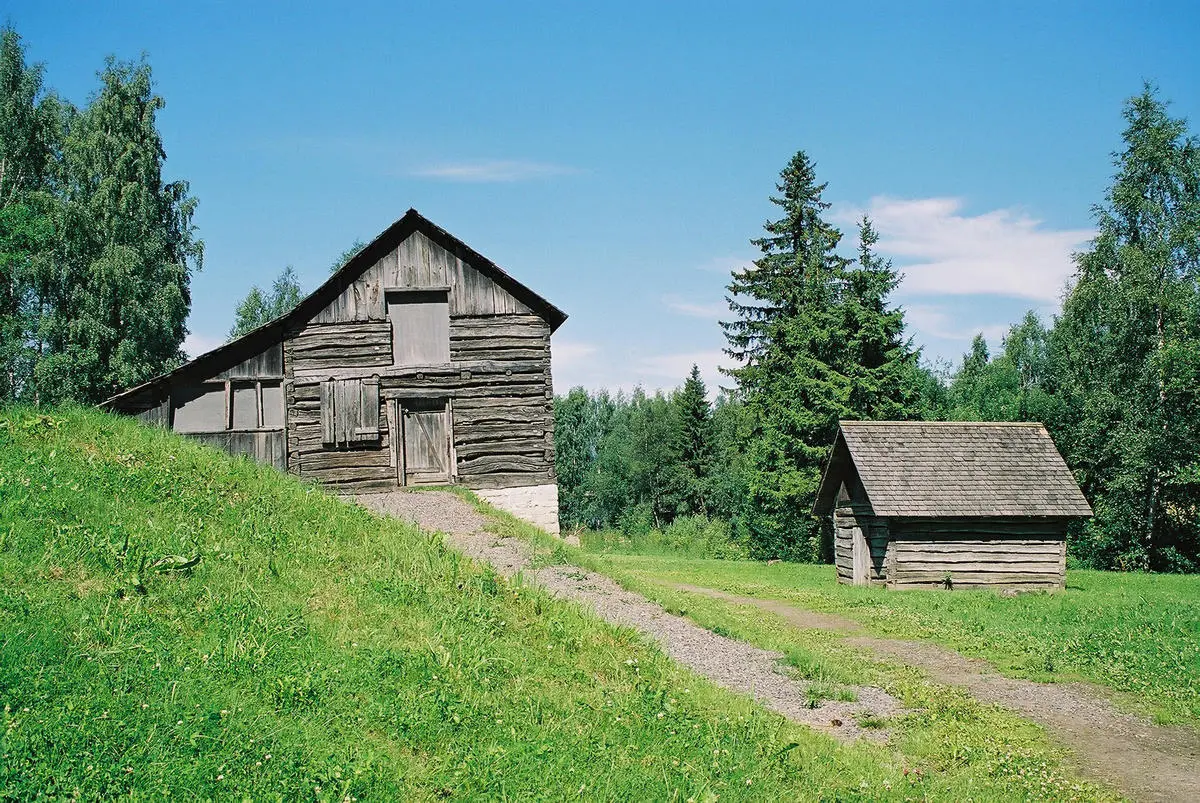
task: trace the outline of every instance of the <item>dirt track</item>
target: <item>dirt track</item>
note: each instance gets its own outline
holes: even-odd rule
[[[825,630],[847,634],[847,643],[874,651],[877,655],[926,670],[936,681],[964,688],[979,700],[1003,706],[1040,725],[1071,750],[1083,774],[1105,781],[1138,801],[1200,801],[1200,734],[1190,728],[1158,726],[1116,708],[1100,689],[1080,683],[1040,683],[1001,676],[985,661],[969,658],[935,644],[868,636],[860,624],[834,615],[812,612],[778,601],[732,595],[721,591],[679,584],[678,589],[765,610],[799,628]]]

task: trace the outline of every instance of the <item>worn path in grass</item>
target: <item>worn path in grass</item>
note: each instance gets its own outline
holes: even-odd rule
[[[846,742],[861,737],[879,740],[887,739],[887,730],[860,728],[858,719],[888,717],[901,709],[899,701],[876,687],[849,687],[858,699],[854,702],[826,700],[810,703],[809,682],[785,675],[780,664],[783,655],[713,633],[684,617],[672,615],[640,595],[625,590],[608,577],[573,566],[559,565],[534,567],[534,547],[521,540],[484,531],[487,520],[461,499],[447,492],[396,492],[361,496],[356,501],[380,513],[414,521],[424,529],[446,533],[450,544],[474,559],[490,563],[500,574],[510,578],[518,573],[557,596],[579,602],[610,623],[634,628],[657,642],[668,656],[720,686],[748,695],[780,714]]]
[[[1073,751],[1083,772],[1110,783],[1135,799],[1150,801],[1200,801],[1200,734],[1187,727],[1161,727],[1117,709],[1099,688],[1080,683],[1040,683],[1000,676],[987,661],[964,657],[957,652],[931,643],[873,637],[857,622],[834,615],[806,610],[781,601],[742,596],[686,584],[673,584],[677,589],[771,612],[795,627],[843,633],[850,645],[868,648],[881,656],[926,670],[936,681],[964,688],[979,700],[1003,706],[1039,724]]]

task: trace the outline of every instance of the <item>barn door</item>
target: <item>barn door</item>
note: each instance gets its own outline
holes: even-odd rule
[[[861,526],[856,526],[851,530],[852,542],[852,557],[853,585],[870,585],[871,556],[869,545]]]
[[[401,401],[400,408],[401,457],[398,478],[401,485],[413,485],[449,483],[452,472],[450,425],[448,405],[444,400],[434,402],[422,401]]]

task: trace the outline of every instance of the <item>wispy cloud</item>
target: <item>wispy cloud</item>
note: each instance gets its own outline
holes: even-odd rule
[[[198,356],[214,349],[221,345],[226,341],[222,338],[209,336],[209,335],[192,332],[187,335],[183,341],[182,348],[189,359],[193,359]]]
[[[1095,235],[1091,229],[1055,230],[1044,228],[1041,222],[1016,209],[1000,209],[973,216],[962,214],[963,200],[955,198],[899,199],[879,196],[871,199],[866,208],[848,207],[838,208],[836,218],[847,223],[868,212],[880,234],[879,252],[894,258],[904,275],[902,290],[907,294],[991,294],[1049,302],[1057,301],[1073,269],[1071,255]]]
[[[529,181],[573,174],[580,172],[577,168],[563,165],[523,160],[467,160],[458,162],[441,163],[418,168],[412,172],[418,176],[441,180],[466,183],[495,183]]]
[[[560,367],[574,367],[594,356],[598,353],[599,347],[591,343],[568,341],[555,341],[552,350],[553,361],[556,369]]]
[[[692,317],[715,320],[728,315],[728,305],[724,301],[709,303],[689,301],[675,295],[665,295],[662,300],[669,309],[680,314]]]
[[[696,267],[702,271],[727,275],[745,270],[753,265],[753,259],[741,256],[724,256],[712,258]]]
[[[917,332],[925,337],[959,341],[972,339],[976,334],[982,334],[990,343],[997,344],[1007,333],[1009,325],[1003,323],[995,324],[969,325],[951,316],[944,308],[938,305],[905,305],[905,317],[908,324]]]

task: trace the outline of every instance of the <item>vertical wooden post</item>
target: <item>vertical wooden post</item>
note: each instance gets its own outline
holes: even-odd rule
[[[232,429],[233,421],[233,406],[232,383],[228,378],[225,382],[225,429],[228,430]]]
[[[389,455],[390,465],[396,478],[397,484],[402,484],[399,474],[400,463],[398,453],[398,445],[399,433],[396,414],[397,400],[388,398],[385,402],[385,411],[388,430]]]
[[[398,451],[399,459],[399,484],[407,487],[406,431],[405,419],[403,406],[401,402],[397,399],[397,412],[399,435]]]
[[[446,416],[446,429],[448,442],[447,447],[447,452],[449,463],[447,474],[450,482],[457,483],[457,460],[453,429],[453,397],[447,399]]]
[[[256,396],[257,425],[260,429],[264,427],[264,408],[262,394],[262,382],[257,380],[255,384]]]

